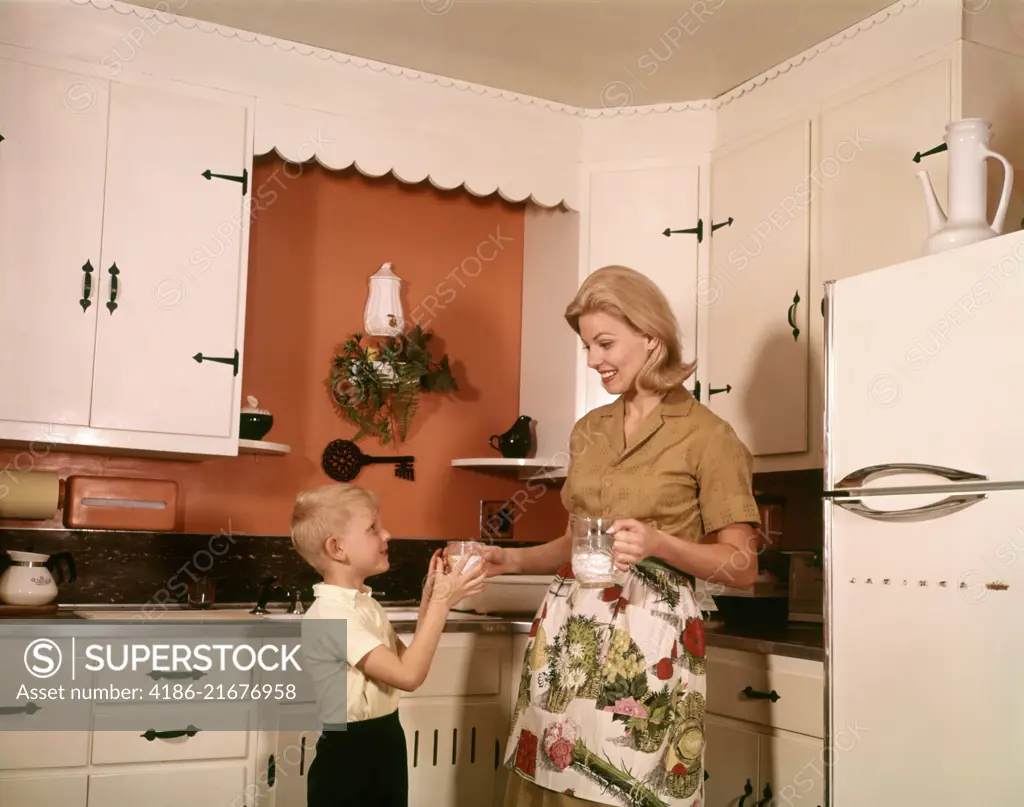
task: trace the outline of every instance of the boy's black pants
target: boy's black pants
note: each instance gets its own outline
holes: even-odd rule
[[[307,807],[408,807],[408,776],[406,738],[396,710],[388,716],[347,724],[344,730],[333,730],[327,725],[316,743],[316,755],[309,768],[307,786]]]

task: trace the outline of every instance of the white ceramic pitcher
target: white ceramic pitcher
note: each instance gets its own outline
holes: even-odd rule
[[[974,118],[951,122],[947,125],[944,139],[948,152],[948,217],[943,214],[927,171],[922,169],[915,174],[921,182],[926,202],[930,234],[924,244],[924,254],[932,254],[990,238],[1002,233],[1014,177],[1012,166],[1006,158],[988,148],[991,135],[991,126],[986,120]],[[987,158],[998,159],[1004,166],[1003,189],[992,224],[987,221]]]

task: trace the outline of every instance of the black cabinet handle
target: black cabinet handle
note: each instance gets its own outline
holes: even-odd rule
[[[111,277],[110,298],[106,306],[112,315],[118,305],[116,301],[118,294],[119,287],[118,282],[118,276],[121,272],[114,262],[108,271]]]
[[[756,699],[767,699],[772,701],[773,703],[779,700],[781,696],[773,689],[769,692],[765,692],[754,690],[751,686],[747,686],[743,691],[743,693],[747,698]]]
[[[273,788],[276,780],[276,764],[274,755],[272,754],[268,758],[267,779],[268,787]]]
[[[764,791],[762,800],[757,802],[757,807],[767,807],[771,801],[773,797],[773,795],[770,787],[770,783],[766,783]]]
[[[156,739],[171,739],[184,736],[193,737],[200,730],[190,724],[188,728],[183,730],[157,731],[153,729],[148,730],[139,736],[151,742]]]
[[[299,774],[300,776],[304,775],[305,767],[305,736],[300,737],[300,761]]]
[[[29,715],[41,710],[42,707],[34,703],[30,702],[22,706],[16,706],[0,707],[0,715],[11,715],[23,713]]]
[[[239,351],[236,349],[232,358],[216,357],[205,356],[201,352],[193,355],[193,359],[198,363],[206,361],[227,364],[233,366],[233,375],[237,377],[238,371]]]
[[[794,295],[793,301],[788,310],[787,320],[792,330],[794,340],[797,340],[800,332],[794,320],[797,306],[800,301],[798,290]]]
[[[708,390],[709,397],[723,392],[727,393],[727,394],[731,392],[731,385],[727,384],[726,388],[712,388]]]
[[[79,301],[84,314],[91,304],[90,295],[91,297],[91,274],[94,270],[89,259],[82,267],[82,270],[85,274],[84,279],[83,296]]]
[[[744,804],[747,798],[752,795],[754,791],[749,777],[744,788],[744,795],[740,797],[737,807],[744,807]]]
[[[194,671],[170,672],[158,671],[154,670],[147,673],[147,676],[154,680],[165,679],[184,679],[191,678],[193,681],[205,676],[206,672]]]

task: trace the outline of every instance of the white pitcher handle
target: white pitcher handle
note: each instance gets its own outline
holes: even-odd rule
[[[991,228],[997,234],[1002,234],[1005,218],[1007,213],[1014,176],[1013,168],[1009,162],[1004,156],[992,151],[984,146],[980,146],[981,152],[986,158],[995,158],[1003,164],[1004,170],[1004,179],[1002,192]]]

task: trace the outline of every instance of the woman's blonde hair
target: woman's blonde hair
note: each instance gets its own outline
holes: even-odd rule
[[[596,270],[587,277],[566,310],[565,319],[579,336],[579,320],[583,315],[600,311],[620,319],[640,334],[655,340],[656,344],[636,378],[637,389],[642,392],[665,393],[680,386],[694,372],[695,362],[688,363],[683,360],[680,326],[665,295],[655,283],[642,273],[624,266],[612,265]]]

